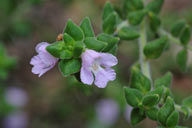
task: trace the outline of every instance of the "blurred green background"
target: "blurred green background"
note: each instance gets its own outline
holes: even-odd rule
[[[89,86],[81,84],[72,76],[68,78],[64,78],[59,72],[57,67],[47,73],[40,78],[31,72],[32,67],[29,63],[32,56],[36,55],[35,50],[35,46],[39,43],[44,41],[50,43],[55,41],[58,34],[62,33],[64,27],[69,17],[78,24],[84,16],[90,16],[95,33],[101,32],[101,22],[102,8],[107,0],[0,0],[0,93],[0,127],[5,128],[127,128],[131,127],[127,118],[126,105],[122,89],[122,87],[128,85],[130,72],[130,67],[138,58],[138,47],[136,42],[128,42],[120,43],[117,56],[119,60],[119,64],[115,68],[117,72],[117,78],[114,82],[110,82],[106,89],[100,89],[95,86]],[[192,53],[190,53],[189,60],[189,67],[187,73],[181,73],[178,69],[175,63],[175,56],[180,47],[173,45],[161,58],[151,62],[151,67],[153,78],[154,79],[162,75],[168,71],[172,71],[174,75],[172,90],[177,103],[180,104],[182,99],[192,94]],[[165,2],[161,16],[165,29],[169,30],[172,23],[176,20],[184,17],[191,26],[192,24],[192,0],[165,0]],[[110,99],[118,105],[118,115],[116,119],[112,121],[113,123],[107,125],[99,121],[96,104],[103,99]],[[154,128],[158,125],[156,123],[147,119],[134,128]],[[123,0],[111,0],[116,9],[120,11]],[[188,126],[192,128],[192,118],[188,121],[180,120],[180,125]]]

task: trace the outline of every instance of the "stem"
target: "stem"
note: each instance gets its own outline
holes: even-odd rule
[[[169,40],[178,45],[182,46],[182,44],[179,39],[178,39],[174,37],[168,32],[162,29],[161,30],[160,28],[159,33],[163,35],[167,35],[169,39]],[[192,46],[188,45],[187,47],[191,52],[192,50]]]
[[[175,104],[175,109],[180,112],[183,113],[184,113],[183,110],[182,110],[180,105]],[[192,109],[189,109],[189,113],[191,117],[192,115]]]
[[[146,44],[147,44],[146,30],[145,21],[146,23],[145,18],[142,23],[140,25],[140,31],[139,46],[139,59],[141,67],[141,69],[142,73],[146,76],[152,81],[151,79],[150,66],[150,65],[145,56],[143,53],[143,50]]]

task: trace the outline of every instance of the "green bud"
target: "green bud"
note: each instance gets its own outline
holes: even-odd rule
[[[152,31],[156,32],[160,26],[161,25],[161,21],[160,21],[159,17],[152,12],[149,12],[150,24],[150,28],[151,26]]]
[[[145,107],[150,108],[148,107],[152,107],[157,104],[158,104],[159,99],[159,95],[155,94],[152,94],[144,96],[142,102]]]
[[[64,41],[67,46],[73,46],[75,44],[75,40],[69,35],[66,33],[64,33],[63,38]]]
[[[135,125],[141,122],[141,121],[145,119],[145,115],[144,111],[143,111],[138,108],[134,108],[131,113],[131,124],[134,125]]]
[[[179,117],[179,113],[176,111],[172,112],[174,113],[170,113],[172,114],[168,117],[167,122],[168,123],[166,123],[168,127],[175,127],[178,123]]]
[[[105,52],[108,52],[118,43],[119,39],[119,38],[111,36],[111,35],[106,34],[102,33],[103,34],[99,34],[97,37],[97,40],[104,42],[108,43],[107,44],[107,46],[101,51]]]
[[[190,41],[191,35],[191,31],[189,26],[186,26],[182,32],[180,38],[180,40],[183,45],[187,45]]]
[[[67,50],[63,50],[60,54],[60,58],[63,59],[71,59],[73,55],[72,52],[72,51]]]
[[[139,90],[145,94],[146,93],[149,91],[150,91],[151,87],[151,83],[149,79],[139,71],[137,69],[133,68],[132,67],[131,72],[130,85],[131,87]]]
[[[158,117],[158,121],[163,125],[166,126],[166,123],[168,118],[175,109],[174,104],[174,102],[172,98],[170,97],[168,97],[165,103],[160,109],[157,116]]]
[[[192,96],[185,98],[182,103],[182,105],[191,109],[192,109]]]
[[[73,52],[73,57],[77,58],[80,57],[81,53],[82,54],[84,47],[84,43],[80,41],[77,41],[75,44]]]
[[[151,108],[146,110],[146,115],[149,119],[153,120],[157,120],[158,107],[157,109],[157,107],[153,107]]]
[[[181,33],[185,26],[186,22],[187,21],[182,20],[178,20],[180,21],[177,21],[174,23],[173,24],[171,27],[171,34],[176,37],[179,37]]]
[[[146,14],[146,11],[144,10],[138,10],[140,11],[136,11],[129,13],[128,17],[129,23],[133,25],[137,25],[141,23],[143,19]]]
[[[66,33],[70,35],[75,41],[82,41],[84,37],[83,31],[82,31],[80,27],[75,24],[74,24],[72,20],[68,20],[67,24],[64,30],[64,33]]]
[[[159,13],[163,5],[164,1],[165,0],[153,0],[149,3],[148,4],[146,7],[147,10],[150,11],[151,11],[157,14]]]
[[[113,34],[116,29],[117,23],[117,14],[114,12],[110,14],[104,21],[102,26],[103,30],[103,32],[109,34]]]
[[[60,41],[56,42],[46,47],[46,50],[52,55],[58,58],[60,57],[60,54],[63,49],[65,46],[65,45],[64,41]]]
[[[172,82],[172,78],[173,76],[171,72],[167,72],[164,76],[155,80],[155,88],[157,88],[163,86],[170,88],[168,87],[170,87]]]
[[[90,20],[87,16],[86,18],[82,19],[84,20],[82,21],[80,26],[84,33],[85,37],[94,37],[95,36],[94,33]]]
[[[186,49],[184,49],[179,52],[178,53],[176,57],[176,61],[181,71],[185,72],[187,69],[187,64],[188,54],[187,56],[188,53]]]
[[[84,42],[87,48],[92,49],[98,51],[102,51],[105,47],[106,49],[107,43],[106,42],[100,41],[96,39],[93,37],[89,37],[85,38],[85,41]]]
[[[168,37],[166,36],[164,36],[156,40],[152,41],[148,43],[147,44],[144,48],[144,53],[147,58],[152,59],[158,59],[156,58],[160,57],[164,50],[166,46],[168,39]]]
[[[81,61],[78,59],[72,59],[68,60],[61,60],[59,63],[59,68],[64,77],[66,77],[72,74],[74,74],[80,71],[81,65]]]
[[[126,40],[132,40],[136,39],[140,36],[139,32],[137,32],[134,28],[130,27],[124,27],[120,29],[118,33],[118,35],[121,39]]]
[[[114,10],[110,2],[106,2],[105,7],[104,5],[103,13],[102,17],[103,21],[112,13],[114,12]]]
[[[142,98],[143,96],[141,92],[135,89],[130,88],[126,87],[124,88],[125,96],[127,103],[133,107],[137,107],[141,105],[142,103]]]

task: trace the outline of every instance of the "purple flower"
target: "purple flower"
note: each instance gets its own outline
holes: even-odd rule
[[[44,42],[40,43],[35,47],[37,48],[35,48],[37,53],[39,54],[35,56],[31,59],[30,64],[33,65],[32,72],[32,73],[37,74],[39,74],[39,78],[41,76],[49,70],[53,68],[57,62],[58,60],[58,58],[56,58],[47,52],[46,49],[47,46],[51,44]]]
[[[5,97],[7,102],[11,105],[18,107],[22,107],[25,106],[28,100],[28,98],[27,93],[23,90],[19,88],[11,87],[12,88],[8,88],[5,93]]]
[[[85,84],[91,85],[93,82],[94,80],[94,84],[98,87],[101,88],[105,88],[108,82],[111,81],[115,80],[116,76],[116,74],[115,72],[111,67],[116,65],[118,62],[117,58],[111,54],[107,53],[100,53],[93,50],[89,50],[87,49],[81,56],[82,60],[82,64],[80,78],[81,76],[81,81]],[[93,75],[93,73],[95,77],[95,81]]]
[[[99,121],[101,123],[105,125],[108,125],[109,126],[114,124],[117,120],[119,116],[119,108],[118,104],[114,101],[110,99],[104,99],[100,101],[96,104],[96,112],[97,118]]]

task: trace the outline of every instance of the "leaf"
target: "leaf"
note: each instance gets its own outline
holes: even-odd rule
[[[137,69],[133,68],[132,67],[131,72],[130,85],[131,87],[139,90],[145,94],[146,93],[149,91],[150,91],[151,87],[151,83],[149,79],[139,71]]]
[[[192,96],[185,98],[182,103],[182,105],[187,107],[191,109],[192,109]]]
[[[144,5],[142,0],[124,0],[124,8],[126,13],[132,12],[135,11],[140,10],[144,8]]]
[[[129,13],[128,17],[129,23],[133,25],[137,25],[141,23],[143,19],[146,14],[146,11],[144,10],[138,10],[140,11],[136,11]]]
[[[166,123],[168,127],[174,127],[178,124],[179,118],[179,113],[176,111],[174,111],[169,117],[167,120],[167,123]]]
[[[95,36],[94,33],[90,20],[87,16],[86,18],[82,19],[84,20],[82,21],[80,26],[84,33],[85,37],[94,37]]]
[[[60,54],[63,49],[65,46],[65,45],[64,41],[60,41],[56,42],[46,47],[46,50],[52,55],[58,58],[60,57]]]
[[[141,105],[142,103],[142,96],[143,96],[141,92],[135,89],[130,88],[126,87],[124,88],[125,96],[127,103],[133,107],[137,107]]]
[[[147,95],[156,94],[160,97],[159,98],[158,102],[159,102],[162,96],[164,89],[164,87],[159,87],[157,88],[156,88],[153,90],[147,93]]]
[[[189,44],[191,36],[191,31],[189,26],[187,25],[182,32],[180,38],[181,43],[184,45],[185,45]]]
[[[137,32],[134,28],[130,27],[125,27],[121,28],[118,32],[118,36],[123,40],[132,40],[136,39],[140,36],[139,32]]]
[[[74,46],[73,55],[73,57],[77,58],[80,57],[80,56],[82,53],[84,49],[84,43],[80,41],[77,41]]]
[[[157,104],[158,104],[159,99],[159,95],[155,94],[152,94],[144,96],[142,102],[145,107],[152,107]]]
[[[186,49],[182,49],[184,50],[179,51],[176,57],[176,61],[181,71],[185,72],[187,69],[187,64],[188,54],[187,56],[188,53]]]
[[[81,65],[81,61],[78,59],[72,59],[68,60],[61,60],[59,63],[59,68],[64,77],[66,77],[72,74],[74,74],[80,71]]]
[[[181,20],[177,21],[174,23],[173,24],[171,27],[171,34],[176,37],[179,37],[182,31],[185,27],[186,21],[184,20]]]
[[[146,115],[149,119],[154,120],[156,121],[157,119],[158,108],[157,107],[153,107],[147,110],[146,111]]]
[[[63,59],[71,59],[73,55],[72,52],[72,51],[67,50],[63,50],[60,54],[60,58]]]
[[[145,115],[143,111],[138,108],[134,108],[131,113],[131,124],[134,125],[138,124],[139,123],[143,120],[145,119]]]
[[[75,44],[75,40],[69,35],[66,33],[63,34],[63,39],[66,45],[69,46],[73,46]]]
[[[155,80],[155,88],[157,88],[163,86],[170,88],[171,84],[172,84],[172,80],[173,76],[171,72],[167,72],[164,76]]]
[[[183,105],[181,108],[182,111],[184,115],[184,120],[188,120],[190,117],[190,107],[187,107]]]
[[[147,44],[144,48],[144,52],[145,56],[149,59],[156,59],[160,57],[164,50],[166,46],[168,39],[168,37],[166,36],[164,36],[160,38],[155,40],[148,43]]]
[[[106,42],[100,41],[96,39],[93,37],[89,37],[85,38],[84,42],[87,48],[92,49],[98,51],[102,51],[105,47],[106,49],[107,43]]]
[[[102,26],[103,30],[104,33],[109,34],[113,34],[116,28],[117,24],[117,15],[114,11],[114,13],[111,13],[104,21]]]
[[[164,2],[164,0],[152,0],[151,3],[150,1],[146,7],[147,10],[150,11],[151,11],[157,14],[160,12]]]
[[[75,41],[82,41],[84,37],[83,31],[82,31],[80,27],[75,24],[74,24],[72,20],[68,20],[67,24],[64,30],[64,33],[66,33],[70,35]]]
[[[118,42],[120,39],[116,37],[114,37],[110,35],[103,33],[101,35],[100,33],[97,37],[97,40],[104,42],[108,43],[107,44],[107,46],[101,51],[105,52],[109,52],[114,46],[115,48],[115,46]]]
[[[150,27],[152,31],[156,32],[160,26],[161,25],[161,21],[160,21],[159,17],[152,12],[149,12],[150,22]]]
[[[172,98],[170,97],[168,97],[165,103],[160,109],[158,113],[158,117],[157,115],[158,119],[158,120],[162,125],[166,126],[166,123],[168,118],[175,109],[174,104],[174,102]]]
[[[102,16],[103,22],[112,12],[113,14],[114,10],[110,2],[106,2],[105,6],[104,7]]]

